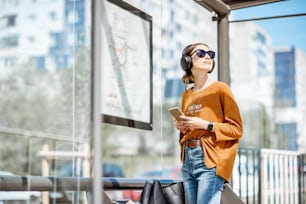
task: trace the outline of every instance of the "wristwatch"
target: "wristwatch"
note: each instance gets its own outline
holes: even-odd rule
[[[208,131],[212,131],[214,126],[213,122],[209,122],[208,127],[207,125],[207,129]]]

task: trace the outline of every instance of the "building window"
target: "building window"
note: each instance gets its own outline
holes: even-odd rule
[[[71,10],[68,14],[68,23],[73,24],[78,22],[78,16],[76,12],[72,11]]]
[[[7,48],[17,47],[18,43],[18,36],[16,35],[11,35],[13,36],[8,36],[4,37],[1,39],[0,40],[0,49]]]
[[[33,14],[30,14],[28,18],[32,20],[32,21],[36,20],[36,15],[32,13]]]
[[[180,98],[183,91],[184,91],[185,87],[181,79],[167,79],[166,82],[164,96],[165,99],[175,99]]]
[[[1,28],[10,27],[12,27],[16,25],[16,15],[7,15],[9,16],[4,16],[1,18],[0,19],[0,24]]]
[[[275,55],[275,106],[278,107],[296,107],[296,95],[295,82],[296,84],[295,75],[295,68],[294,55],[294,51],[290,51],[288,52],[276,52]]]
[[[7,27],[11,27],[16,25],[16,15],[10,15],[12,16],[8,16],[7,19]]]
[[[34,36],[30,36],[29,35],[28,40],[30,43],[35,43],[35,41],[36,41]]]
[[[295,123],[282,123],[276,125],[276,133],[279,138],[280,138],[279,143],[278,145],[280,149],[293,150],[297,150],[297,143],[296,143],[298,135],[297,134],[297,124]]]
[[[261,41],[261,44],[266,44],[266,39],[264,35],[259,32],[257,32],[256,35],[256,41],[257,39],[260,43]]]
[[[56,19],[56,13],[53,11],[49,13],[49,16],[52,21],[55,21]]]

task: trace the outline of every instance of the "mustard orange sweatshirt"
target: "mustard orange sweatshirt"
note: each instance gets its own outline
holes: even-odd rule
[[[194,116],[202,118],[202,119],[214,122],[214,132],[210,132],[204,129],[199,129],[189,130],[181,134],[180,142],[181,150],[181,160],[184,161],[184,145],[186,140],[191,139],[200,139],[203,148],[205,164],[209,168],[216,167],[216,174],[229,182],[231,178],[235,159],[238,147],[239,138],[242,136],[243,131],[240,113],[238,106],[228,85],[222,82],[216,81],[204,89],[196,91],[192,91],[192,89],[188,89],[183,92],[182,99],[182,111],[188,116]]]

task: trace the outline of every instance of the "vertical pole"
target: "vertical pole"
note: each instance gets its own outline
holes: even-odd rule
[[[49,166],[48,161],[46,156],[42,158],[42,176],[47,177],[49,176]],[[43,192],[42,195],[42,203],[45,204],[49,204],[49,192]],[[42,152],[48,152],[49,150],[49,148],[47,144],[44,144],[42,148]]]
[[[92,1],[92,13],[93,11],[92,20],[92,31],[93,29],[92,36],[92,55],[93,85],[92,90],[93,88],[93,112],[92,110],[93,118],[93,136],[92,140],[93,156],[93,174],[94,172],[93,181],[93,199],[92,203],[97,204],[103,204],[102,198],[102,194],[101,190],[103,190],[101,179],[102,172],[101,171],[102,157],[101,136],[102,138],[101,131],[101,114],[100,99],[102,102],[101,95],[101,71],[102,67],[101,58],[101,40],[102,34],[101,29],[102,21],[101,17],[102,5],[102,0]]]
[[[295,154],[293,161],[293,167],[294,165],[293,174],[294,187],[293,194],[295,195],[292,195],[294,201],[291,203],[298,203],[298,162],[297,157]]]
[[[230,85],[230,78],[229,49],[229,26],[228,15],[220,17],[219,16],[218,23],[218,32],[217,30],[218,38],[218,80],[222,81],[229,85]]]
[[[260,186],[261,198],[261,203],[268,203],[267,191],[268,189],[268,172],[270,167],[271,169],[271,166],[269,167],[268,157],[267,152],[262,151],[264,150],[260,150],[261,157],[261,162],[262,164],[260,168],[261,170],[261,178],[260,180],[262,181]]]
[[[256,154],[257,156],[257,161],[258,167],[257,171],[258,179],[257,177],[258,181],[258,194],[257,198],[258,202],[256,203],[260,204],[263,203],[262,196],[263,195],[262,192],[263,187],[264,189],[263,180],[264,182],[263,176],[264,168],[266,168],[264,164],[265,164],[263,157],[262,159],[261,149],[258,149]]]
[[[82,167],[83,165],[82,171],[83,169],[83,176],[86,177],[90,177],[90,148],[89,144],[84,144],[83,147],[83,152],[84,156],[83,163]]]
[[[83,177],[90,177],[90,160],[89,162],[90,158],[90,145],[88,144],[84,144],[83,147],[83,153],[84,155],[82,167],[83,173]],[[88,200],[86,196],[86,192],[83,192],[84,202],[84,204],[88,204]]]

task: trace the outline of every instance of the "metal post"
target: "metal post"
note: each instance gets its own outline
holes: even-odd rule
[[[100,104],[102,87],[101,86],[101,71],[102,65],[101,61],[101,57],[102,25],[101,27],[102,21],[101,17],[102,5],[104,0],[98,0],[96,1],[92,1],[92,13],[93,11],[92,20],[92,31],[93,29],[92,35],[92,55],[93,85],[92,90],[93,88],[93,112],[92,110],[93,118],[93,136],[92,140],[93,156],[93,171],[94,173],[92,186],[93,184],[93,198],[92,203],[97,204],[103,204],[102,197],[101,189],[103,189],[101,178],[102,174],[101,169],[102,160],[101,131],[101,109]]]
[[[42,160],[42,176],[47,177],[49,176],[49,166],[47,157],[43,157]],[[49,192],[43,192],[42,195],[42,203],[44,204],[48,204],[49,202]],[[42,148],[42,151],[49,151],[49,146],[46,144],[44,144]]]
[[[230,7],[221,0],[193,0],[210,11],[213,11],[217,13],[218,15],[223,16],[227,15],[229,13],[230,9]]]
[[[228,15],[225,16],[218,19],[218,67],[218,80],[222,81],[230,85],[230,70],[229,65],[230,67],[229,60],[229,28]]]
[[[213,20],[217,20],[218,22],[218,29],[217,33],[218,37],[218,80],[222,81],[230,85],[230,81],[229,60],[229,23],[228,16],[230,12],[230,7],[222,1],[220,0],[193,0],[210,11],[212,11],[216,13],[216,17],[213,17]]]

